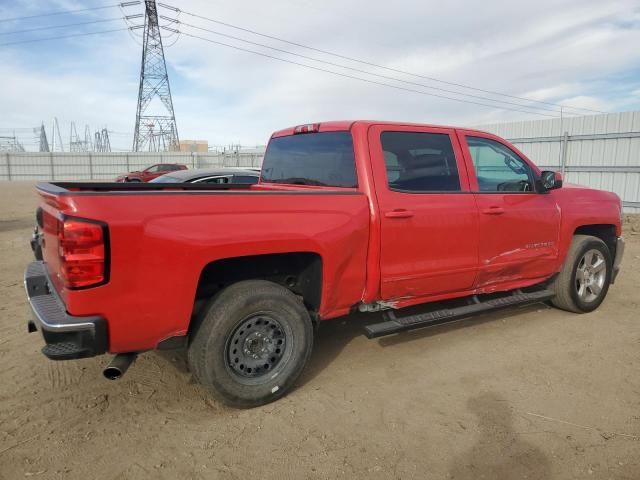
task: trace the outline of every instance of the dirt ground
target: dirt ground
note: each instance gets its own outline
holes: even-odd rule
[[[360,316],[329,321],[319,329],[311,363],[295,390],[277,403],[250,410],[233,410],[211,400],[204,389],[191,381],[182,352],[143,354],[120,382],[109,382],[100,375],[108,357],[66,362],[50,362],[40,352],[43,342],[40,333],[26,334],[26,320],[30,316],[22,284],[23,268],[32,259],[28,243],[36,200],[31,184],[0,184],[0,478],[77,479],[294,479],[355,478],[378,479],[640,479],[640,233],[640,219],[626,226],[627,249],[622,273],[601,309],[589,315],[574,315],[540,305],[374,341],[364,338],[361,327],[376,318]]]

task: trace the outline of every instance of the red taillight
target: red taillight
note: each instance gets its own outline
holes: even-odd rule
[[[294,128],[294,134],[311,133],[316,133],[319,131],[320,125],[319,123],[314,123],[316,124],[312,124],[300,125]]]
[[[102,225],[75,219],[68,219],[61,222],[59,232],[59,253],[61,264],[61,277],[66,288],[81,288],[105,282],[105,239]]]

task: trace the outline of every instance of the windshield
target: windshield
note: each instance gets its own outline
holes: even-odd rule
[[[356,187],[357,185],[352,138],[350,132],[326,132],[322,133],[311,133],[273,138],[270,142],[264,158],[262,173],[262,183],[276,183],[341,187]]]

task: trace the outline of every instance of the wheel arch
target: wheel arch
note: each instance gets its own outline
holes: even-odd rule
[[[611,254],[612,259],[615,258],[617,241],[616,226],[613,224],[588,224],[579,226],[574,230],[573,235],[589,235],[601,239],[607,246]]]
[[[208,263],[202,268],[197,285],[194,306],[194,314],[209,299],[225,288],[235,283],[246,280],[268,280],[283,286],[302,298],[305,305],[313,314],[319,312],[322,299],[323,261],[321,255],[316,252],[301,251],[295,252],[252,255],[217,259]]]

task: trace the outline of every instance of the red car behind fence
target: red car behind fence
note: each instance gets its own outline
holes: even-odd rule
[[[148,182],[167,173],[179,170],[186,170],[188,166],[180,164],[167,164],[163,163],[161,164],[154,164],[141,171],[133,171],[117,177],[115,181],[119,183],[124,182]]]

